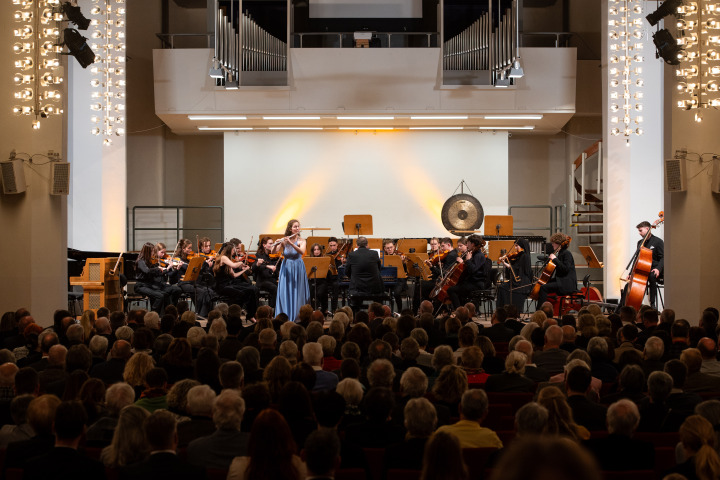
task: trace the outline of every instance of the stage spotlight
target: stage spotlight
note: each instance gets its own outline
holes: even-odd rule
[[[64,31],[64,45],[66,45],[71,55],[75,57],[82,67],[84,68],[95,62],[95,54],[87,44],[86,41],[87,39],[81,35],[76,29],[65,28]]]
[[[646,16],[646,18],[652,27],[658,23],[665,17],[672,14],[676,13],[678,7],[683,4],[683,0],[665,0],[654,12]]]
[[[677,41],[667,29],[663,29],[653,34],[653,42],[656,47],[658,55],[668,64],[673,65],[677,65],[681,62],[678,57],[678,53],[683,50],[677,45]]]
[[[508,78],[522,78],[524,75],[524,71],[521,65],[519,60],[515,60],[512,65],[510,69],[508,74]]]
[[[83,30],[87,30],[90,24],[90,20],[85,17],[81,12],[80,7],[74,6],[69,2],[65,2],[62,6],[62,10],[71,22],[75,23],[79,29]]]

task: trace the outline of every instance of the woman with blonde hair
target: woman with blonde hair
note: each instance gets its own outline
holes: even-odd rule
[[[145,377],[148,371],[155,367],[155,360],[149,355],[143,352],[139,352],[132,355],[126,364],[123,373],[123,380],[131,386],[132,386],[136,393],[136,399],[138,398],[144,389]]]
[[[590,438],[590,433],[586,428],[576,423],[573,418],[572,411],[563,392],[558,388],[553,386],[549,386],[542,389],[539,394],[537,400],[539,404],[548,410],[548,419],[546,432],[551,435],[563,436],[568,437],[576,441],[586,440]]]
[[[83,312],[80,320],[80,324],[83,328],[84,332],[84,342],[87,343],[92,335],[94,328],[96,317],[94,310],[87,310]]]
[[[699,415],[693,415],[686,418],[679,430],[680,440],[687,460],[665,473],[680,473],[689,480],[715,480],[720,478],[720,458],[715,449],[716,436],[712,424],[706,419]]]
[[[143,422],[151,414],[145,409],[135,405],[128,405],[121,410],[116,428],[114,432],[111,444],[102,450],[100,458],[104,465],[109,468],[118,468],[144,460],[150,454],[150,448],[145,437],[143,426]]]
[[[543,325],[547,319],[547,316],[544,311],[540,310],[538,310],[532,314],[530,318],[530,322],[533,323],[537,324],[539,327],[543,327]]]
[[[448,407],[452,416],[458,415],[458,409],[462,396],[468,388],[468,376],[462,368],[456,365],[447,365],[443,367],[434,383],[431,391],[432,395],[431,401],[436,404]]]

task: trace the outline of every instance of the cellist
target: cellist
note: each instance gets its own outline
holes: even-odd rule
[[[559,232],[552,235],[550,239],[553,251],[558,251],[557,256],[553,253],[549,254],[549,259],[555,266],[554,277],[545,284],[540,287],[538,299],[538,306],[541,306],[547,299],[548,293],[555,293],[558,295],[566,295],[577,291],[577,279],[574,261],[572,254],[567,248],[570,242],[566,242],[568,238],[565,234]]]
[[[457,308],[463,305],[472,292],[484,288],[486,276],[486,267],[485,269],[486,258],[482,250],[485,243],[481,236],[474,234],[467,237],[467,253],[462,256],[458,256],[456,262],[461,264],[465,262],[465,267],[461,278],[458,284],[449,288],[447,292],[453,304],[453,308]]]

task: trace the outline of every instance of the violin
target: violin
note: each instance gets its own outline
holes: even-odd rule
[[[351,247],[352,242],[345,242],[340,245],[335,253],[326,253],[325,255],[330,257],[331,259],[329,270],[332,275],[338,275],[336,260],[339,258],[342,262],[349,251]]]
[[[517,242],[503,255],[498,258],[498,264],[501,264],[517,260],[524,250]],[[507,263],[516,283],[520,281],[520,276],[516,275],[510,263]]]
[[[450,252],[451,251],[445,251],[447,252],[443,252],[435,254],[434,254],[425,261],[432,265],[438,265],[438,263],[442,261],[447,257]]]

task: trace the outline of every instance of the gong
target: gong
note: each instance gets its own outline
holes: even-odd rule
[[[449,232],[462,231],[478,230],[482,224],[484,219],[484,213],[481,203],[474,197],[468,194],[461,193],[452,196],[445,202],[442,209],[441,218],[444,226]]]

